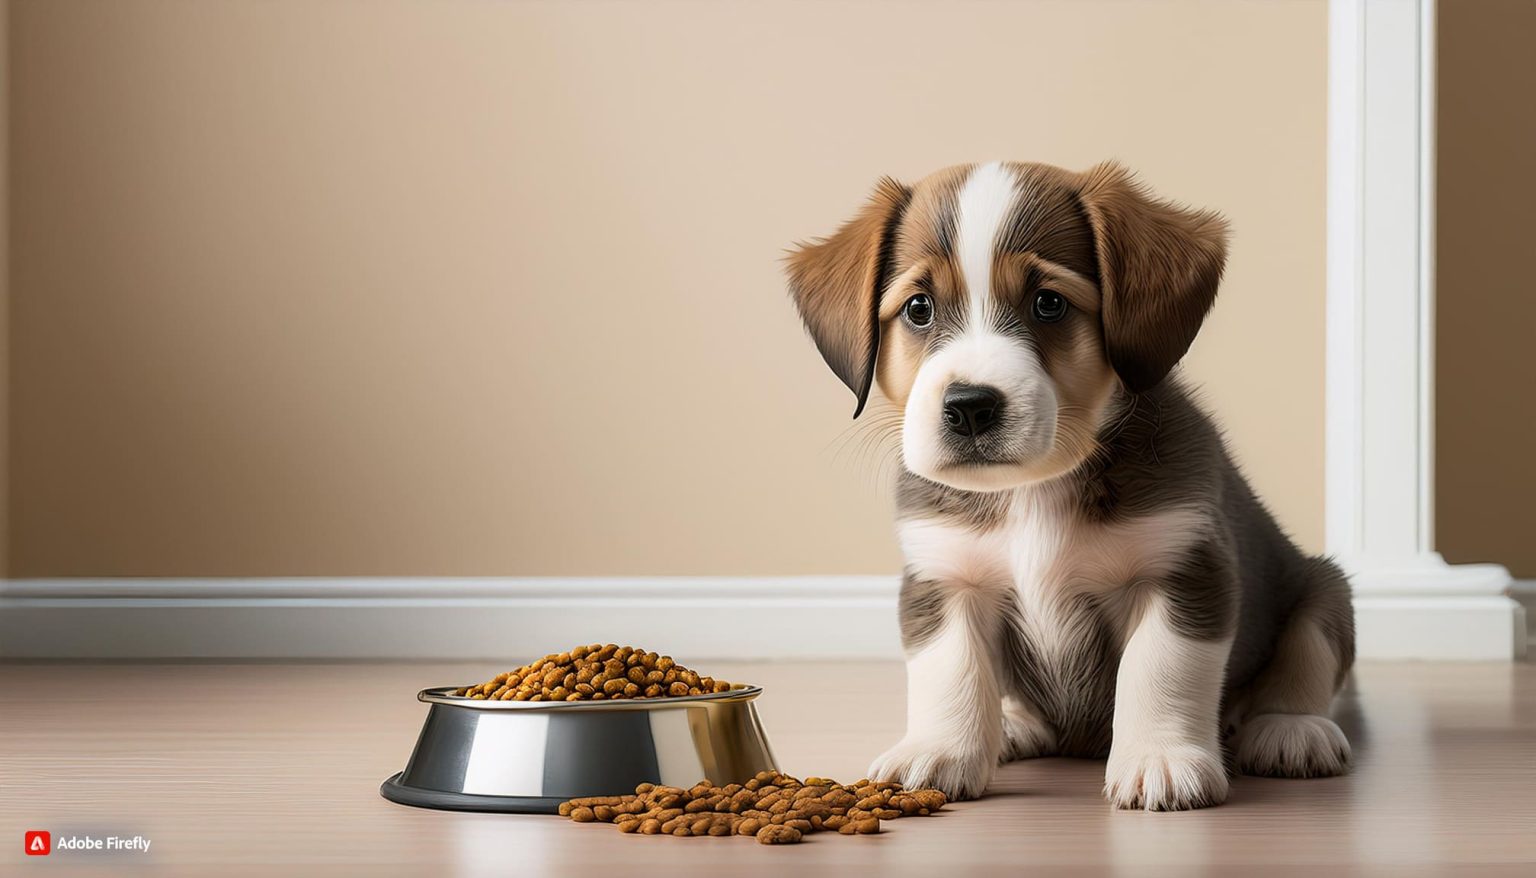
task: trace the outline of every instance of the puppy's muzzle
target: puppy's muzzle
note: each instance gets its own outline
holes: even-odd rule
[[[957,436],[969,438],[979,437],[999,424],[1003,405],[1003,398],[999,392],[989,387],[956,383],[946,389],[943,399],[943,420],[948,431]]]

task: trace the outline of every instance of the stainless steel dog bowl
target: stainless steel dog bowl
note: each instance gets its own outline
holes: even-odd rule
[[[417,698],[430,706],[423,728],[405,769],[385,781],[379,790],[386,799],[407,805],[454,810],[531,813],[554,813],[559,803],[573,797],[629,794],[640,783],[648,782],[687,787],[706,778],[722,784],[746,780],[758,772],[777,767],[752,701],[762,692],[756,687],[696,696],[589,702],[540,702],[477,700],[451,695],[455,686],[422,690]]]

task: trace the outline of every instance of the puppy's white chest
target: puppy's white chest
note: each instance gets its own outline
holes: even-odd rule
[[[968,587],[991,589],[1010,587],[1017,591],[1025,609],[1043,610],[1065,596],[1087,592],[1106,592],[1139,580],[1159,578],[1170,573],[1203,530],[1203,516],[1187,507],[1173,507],[1131,519],[1107,522],[1086,520],[1069,497],[1056,491],[1015,490],[1001,519],[988,528],[979,529],[941,519],[911,519],[900,525],[901,542],[911,571],[923,578]]]

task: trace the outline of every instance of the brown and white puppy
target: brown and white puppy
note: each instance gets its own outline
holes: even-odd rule
[[[864,406],[874,384],[901,412],[898,530],[907,565],[899,604],[908,678],[907,735],[872,763],[871,775],[964,798],[981,794],[1000,761],[1049,755],[1108,757],[1105,796],[1121,808],[1184,809],[1220,803],[1229,791],[1223,752],[1241,772],[1295,778],[1346,772],[1350,745],[1327,713],[1353,658],[1353,617],[1346,580],[1331,561],[1305,556],[1284,534],[1236,468],[1215,426],[1169,373],[1189,347],[1216,295],[1225,260],[1226,224],[1217,216],[1156,199],[1113,163],[1078,174],[1039,164],[993,163],[946,168],[911,186],[884,179],[866,205],[830,238],[800,246],[787,260],[793,298],[823,357]]]

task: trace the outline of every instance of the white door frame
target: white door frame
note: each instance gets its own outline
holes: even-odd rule
[[[1355,590],[1362,658],[1512,658],[1524,652],[1523,609],[1507,596],[1511,575],[1497,564],[1448,565],[1434,549],[1434,296],[1435,0],[1331,0],[1329,14],[1327,267],[1326,534],[1328,550],[1349,570]]]

